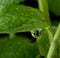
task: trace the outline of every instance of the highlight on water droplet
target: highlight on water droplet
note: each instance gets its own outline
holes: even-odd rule
[[[37,38],[41,35],[42,29],[38,29],[36,30],[32,30],[31,33],[34,38]]]

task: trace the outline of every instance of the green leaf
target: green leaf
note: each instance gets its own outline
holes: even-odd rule
[[[38,54],[39,53],[37,48],[36,43],[31,43],[28,39],[27,37],[23,36],[19,36],[13,39],[7,38],[1,38],[0,41],[0,58],[36,58],[36,57]]]
[[[52,32],[54,36],[57,29],[57,27],[59,23],[59,21],[58,21],[55,19],[56,20],[52,19],[51,18],[51,22]]]
[[[57,28],[57,26],[52,26],[52,31],[53,35],[55,35]]]
[[[58,26],[59,22],[59,21],[52,19],[51,22],[52,26]]]
[[[49,33],[47,29],[43,31],[42,32],[39,38],[39,36],[37,40],[38,40],[38,48],[41,55],[45,56],[46,58],[47,54],[48,54],[48,51],[51,43],[53,39],[53,37],[52,38],[49,38],[51,35],[49,35],[48,33],[52,34],[51,33],[53,33],[53,36],[54,36],[57,28],[56,26],[52,26],[52,32],[51,33],[50,32]],[[52,58],[58,58],[58,56],[57,56],[57,50],[55,49],[55,52],[53,54]],[[50,30],[50,29],[49,30]],[[50,39],[51,39],[51,40]]]
[[[15,3],[17,4],[18,3],[22,2],[24,0],[0,0],[0,3],[3,4]]]
[[[46,57],[49,49],[50,43],[49,44],[49,39],[47,31],[45,29],[45,32],[44,30],[38,39],[38,47],[40,54]]]
[[[60,16],[60,0],[48,0],[49,7],[50,9],[55,15]]]
[[[11,5],[13,6],[9,7],[8,11],[6,12],[1,16],[0,17],[0,33],[8,33],[21,32],[29,31],[34,30],[41,28],[49,27],[48,26],[48,25],[45,19],[44,20],[44,15],[43,14],[40,10],[30,7],[22,5]]]
[[[9,10],[7,10],[9,7],[10,6],[13,4],[17,4],[25,0],[0,0],[0,16],[2,15],[7,11]]]
[[[57,29],[57,25],[58,27],[59,22],[55,20],[52,20],[51,22],[52,28],[52,32],[54,36],[56,31]]]

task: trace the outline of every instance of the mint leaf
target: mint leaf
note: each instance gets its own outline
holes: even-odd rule
[[[22,5],[11,5],[13,6],[9,7],[8,11],[1,16],[0,17],[0,33],[9,33],[13,32],[11,33],[18,32],[23,32],[28,31],[35,30],[39,28],[43,28],[48,27],[48,25],[45,19],[44,20],[44,16],[42,12],[37,9],[30,7]]]
[[[34,43],[29,43],[31,42],[27,39],[30,39],[24,36],[19,36],[13,39],[7,38],[9,37],[5,38],[1,38],[0,41],[0,58],[35,58],[37,56],[38,52],[38,51],[37,47],[35,43],[33,44]]]
[[[13,4],[17,4],[25,0],[0,0],[0,16],[4,14],[7,10],[9,7],[10,6]]]
[[[15,3],[19,3],[25,0],[0,0],[0,3],[3,4]]]
[[[47,31],[45,29],[45,32],[44,30],[38,39],[38,47],[40,54],[46,57],[49,49],[50,43],[49,44],[49,39]]]

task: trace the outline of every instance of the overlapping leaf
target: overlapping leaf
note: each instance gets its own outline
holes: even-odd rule
[[[47,56],[50,45],[49,43],[49,39],[48,35],[46,31],[44,31],[41,35],[38,42],[38,47],[41,54],[46,57]],[[52,58],[60,58],[60,39],[56,41],[56,46],[54,52],[52,56]],[[57,28],[56,26],[52,26],[52,32],[54,36]],[[53,38],[52,39],[53,41]]]
[[[48,25],[45,19],[44,20],[44,16],[43,13],[38,10],[34,8],[22,5],[13,5],[6,11],[8,12],[6,12],[1,16],[0,17],[0,33],[5,33],[18,32],[22,32],[34,30],[40,28],[44,28],[48,26]]]
[[[39,39],[38,40],[38,48],[41,54],[42,55],[46,57],[49,49],[50,43],[49,44],[49,39],[47,31],[45,31],[47,30],[43,31]]]
[[[19,36],[17,37],[13,38],[15,39],[5,38],[1,38],[0,41],[0,58],[36,58],[36,57],[38,54],[39,53],[35,43],[34,44],[30,43],[30,42],[27,37],[23,36]]]

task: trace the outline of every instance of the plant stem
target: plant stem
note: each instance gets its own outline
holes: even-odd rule
[[[50,45],[53,39],[53,35],[49,28],[46,28],[46,32],[47,31],[50,43]]]
[[[10,33],[9,36],[10,38],[14,38],[15,37],[15,33]]]
[[[48,1],[46,0],[38,0],[38,5],[40,10],[44,13],[46,21],[47,21],[49,25],[51,25],[50,21],[49,12],[48,5]]]
[[[47,57],[48,58],[52,58],[52,56],[56,47],[56,43],[60,35],[60,22],[55,35],[50,47],[49,50]]]
[[[50,43],[51,43],[53,36],[51,24],[49,14],[48,4],[48,0],[38,0],[38,5],[40,10],[44,13],[45,19],[46,20],[48,25],[50,26],[49,30],[47,30],[49,38]]]

